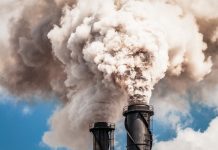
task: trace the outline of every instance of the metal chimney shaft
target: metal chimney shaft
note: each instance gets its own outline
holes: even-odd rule
[[[124,110],[123,114],[125,117],[125,127],[127,131],[127,150],[151,150],[152,146],[152,134],[150,128],[150,119],[152,115],[153,117],[153,109],[151,106],[143,104],[139,104],[135,105],[131,105],[127,107],[124,108]]]
[[[114,135],[115,125],[111,123],[103,122],[97,122],[91,125],[90,126],[90,132],[92,132],[93,136],[93,150],[114,150]]]

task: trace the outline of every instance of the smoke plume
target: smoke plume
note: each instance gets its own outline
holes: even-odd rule
[[[122,113],[122,109],[126,104],[144,103],[148,104],[155,86],[155,98],[166,97],[170,92],[185,93],[189,90],[193,92],[201,90],[201,84],[206,87],[214,87],[217,82],[216,76],[218,60],[217,54],[218,38],[218,14],[217,9],[218,2],[214,0],[190,0],[122,0],[118,1],[88,0],[23,0],[15,2],[18,12],[9,21],[9,39],[3,42],[0,58],[0,85],[14,95],[27,98],[33,96],[49,97],[55,95],[64,103],[53,115],[50,120],[51,129],[43,137],[43,141],[53,147],[65,147],[77,149],[87,149],[88,145],[83,142],[89,140],[88,128],[90,123],[97,121],[106,121],[115,122],[119,120]],[[11,8],[13,4],[3,6]],[[5,12],[10,11],[5,8]],[[200,80],[200,84],[195,83]],[[165,79],[158,83],[163,78]]]

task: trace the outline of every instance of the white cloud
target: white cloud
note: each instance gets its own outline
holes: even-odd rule
[[[188,128],[181,130],[181,129],[177,131],[177,136],[176,138],[169,141],[161,142],[159,142],[155,144],[153,149],[156,150],[175,150],[173,149],[180,150],[217,150],[218,148],[218,141],[217,143],[218,135],[218,117],[211,121],[211,122],[207,130],[203,132],[197,131],[192,130],[194,129]]]
[[[9,98],[8,99],[8,94],[0,85],[0,104],[5,104],[3,103],[8,102]]]
[[[30,115],[32,112],[30,108],[31,107],[26,106],[24,108],[23,106],[22,113],[24,115]]]
[[[168,96],[160,97],[159,97],[156,95],[155,94],[151,102],[154,107],[155,117],[154,119],[166,125],[170,126],[174,129],[178,128],[176,127],[178,126],[183,127],[191,123],[192,121],[190,114],[191,107],[189,102],[188,102],[187,98],[177,94],[171,93],[169,93]],[[181,122],[182,118],[184,118],[184,117],[189,119],[186,119],[186,122]]]

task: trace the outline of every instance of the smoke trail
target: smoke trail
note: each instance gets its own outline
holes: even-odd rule
[[[70,0],[25,0],[19,2],[23,4],[19,16],[10,20],[10,35],[8,52],[1,50],[0,71],[0,85],[15,95],[25,97],[34,95],[47,96],[56,95],[64,102],[63,106],[54,113],[50,120],[51,128],[43,137],[44,142],[54,147],[64,146],[69,148],[82,149],[88,148],[84,141],[89,141],[88,124],[95,121],[107,121],[116,122],[122,114],[122,109],[127,103],[128,98],[130,103],[149,103],[155,83],[158,91],[154,97],[164,96],[173,91],[192,89],[193,91],[200,88],[192,86],[194,82],[202,80],[212,69],[217,71],[217,57],[216,53],[218,33],[216,7],[218,3],[214,0],[207,1],[169,0],[124,0],[116,3],[112,0],[105,1],[99,0],[80,0],[76,1]],[[211,74],[207,76],[206,85],[216,85],[216,77],[213,70]],[[205,11],[201,11],[201,6],[206,6]],[[192,2],[196,5],[188,5]],[[162,77],[161,83],[157,84]]]
[[[45,1],[32,1],[29,3],[24,4],[26,5],[18,18],[14,18],[10,20],[10,44],[9,55],[7,59],[1,62],[4,66],[1,72],[2,79],[0,84],[10,90],[13,94],[22,95],[20,96],[32,95],[33,93],[46,94],[53,90],[59,93],[64,95],[64,91],[62,89],[64,78],[65,75],[61,72],[61,66],[59,62],[53,59],[50,42],[47,37],[47,34],[51,29],[54,23],[58,23],[61,12],[62,11],[56,7],[54,1],[49,0]],[[61,82],[56,84],[59,80]]]

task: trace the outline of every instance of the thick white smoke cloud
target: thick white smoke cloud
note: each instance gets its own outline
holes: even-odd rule
[[[87,149],[90,136],[88,130],[89,123],[96,121],[108,121],[115,122],[119,120],[122,113],[123,106],[127,105],[127,100],[131,103],[149,103],[155,84],[154,103],[158,106],[170,104],[173,110],[179,110],[190,109],[185,99],[190,92],[194,95],[202,98],[208,91],[197,94],[197,91],[202,90],[201,86],[213,88],[216,84],[217,61],[218,15],[216,10],[218,2],[211,0],[206,1],[202,0],[197,1],[179,0],[121,0],[118,8],[113,0],[90,0],[34,0],[28,1],[23,0],[17,16],[10,20],[10,36],[8,44],[1,52],[0,69],[0,85],[15,95],[25,97],[34,95],[47,96],[56,95],[63,101],[63,105],[53,115],[50,120],[51,129],[43,137],[43,141],[53,147],[66,147],[74,149]],[[181,99],[178,103],[166,97]],[[160,112],[167,113],[165,109],[159,108]],[[157,103],[162,99],[167,103]],[[201,84],[192,84],[199,80]],[[157,82],[164,77],[160,83]]]
[[[184,0],[180,1],[173,1],[173,0],[169,2],[173,4],[177,3],[183,10],[185,14],[192,14],[198,27],[199,33],[203,34],[203,41],[206,43],[207,47],[205,51],[204,50],[205,56],[211,56],[213,66],[211,67],[211,71],[203,80],[198,83],[194,82],[190,78],[188,74],[184,73],[177,77],[169,76],[169,75],[156,86],[153,97],[151,102],[156,106],[157,118],[161,119],[158,115],[162,116],[162,119],[166,121],[167,114],[177,112],[181,113],[188,116],[190,110],[191,110],[189,102],[191,100],[195,103],[200,103],[201,105],[205,105],[211,107],[217,107],[218,105],[216,97],[217,93],[217,63],[218,65],[217,56],[218,43],[217,36],[217,28],[218,24],[217,19],[218,15],[217,8],[218,2],[213,0],[206,1],[202,0],[196,1],[195,0],[189,1]],[[164,105],[165,106],[169,106],[174,109],[165,109]],[[199,65],[199,68],[203,68],[202,65]]]
[[[193,131],[193,129],[189,128],[183,130],[179,129],[177,132],[177,137],[172,140],[169,141],[156,143],[153,149],[156,150],[167,150],[165,149],[172,150],[176,149],[178,150],[182,150],[186,149],[191,150],[204,150],[208,149],[212,150],[216,150],[218,146],[217,141],[218,136],[217,132],[218,118],[216,118],[212,120],[207,130],[203,132],[197,131]]]

